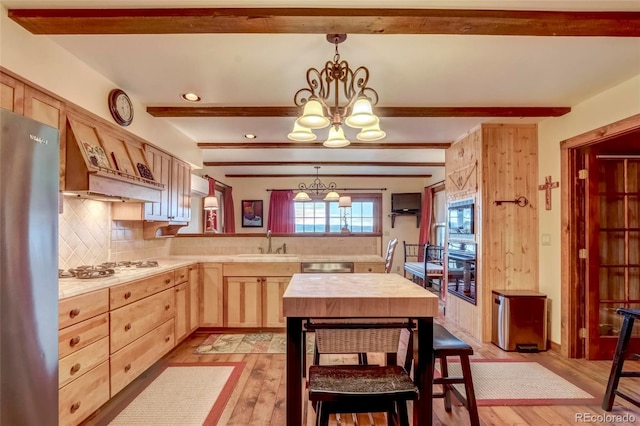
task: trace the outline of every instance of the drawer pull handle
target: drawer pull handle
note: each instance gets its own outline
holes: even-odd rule
[[[127,372],[131,369],[131,364],[127,364],[126,366],[125,364],[124,371]]]
[[[124,294],[124,299],[129,299],[131,297],[131,293],[132,292],[128,291]]]
[[[69,343],[71,347],[73,347],[77,345],[80,341],[80,336],[75,336],[77,337],[72,338]]]
[[[70,370],[70,374],[72,375],[76,373],[80,370],[81,366],[81,364],[79,363],[77,363],[73,365]]]
[[[78,401],[71,405],[70,410],[71,413],[75,413],[80,407],[81,403],[82,402]]]
[[[166,304],[165,306],[165,310],[169,310],[171,306],[170,304]]]
[[[80,309],[76,308],[69,312],[69,316],[70,318],[74,318],[80,314]]]
[[[181,275],[180,277],[181,279],[185,278],[185,275]]]
[[[165,342],[169,342],[170,340],[170,336],[166,336],[165,338]]]
[[[165,283],[168,284],[172,281],[170,280],[172,279],[168,278],[166,280],[165,278]]]
[[[131,325],[132,324],[128,323],[124,326],[124,330],[127,331],[129,331],[131,329]]]
[[[194,268],[195,267],[189,266],[188,269],[190,271],[192,271]]]

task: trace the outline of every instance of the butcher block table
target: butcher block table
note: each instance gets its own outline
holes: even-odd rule
[[[420,393],[420,399],[414,403],[413,425],[432,425],[432,389],[434,356],[433,355],[433,318],[438,313],[438,297],[425,289],[397,274],[371,273],[361,273],[343,274],[294,274],[283,296],[283,314],[287,319],[287,368],[286,413],[288,426],[298,426],[302,424],[303,400],[303,336],[302,329],[304,320],[308,318],[416,318],[418,328],[417,355],[414,359],[414,379]]]

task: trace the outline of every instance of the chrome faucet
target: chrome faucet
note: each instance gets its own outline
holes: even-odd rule
[[[268,230],[266,235],[268,242],[267,254],[272,254],[272,246],[271,237],[272,235],[271,230]]]

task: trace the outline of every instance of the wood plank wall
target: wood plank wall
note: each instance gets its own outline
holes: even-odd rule
[[[484,124],[454,144],[447,150],[445,161],[447,196],[449,201],[476,195],[476,241],[478,245],[478,254],[476,276],[477,302],[475,306],[452,295],[448,294],[446,316],[458,326],[484,342],[491,341],[492,321],[492,289],[517,289],[538,290],[538,180],[537,128],[535,124],[518,125],[508,124]],[[453,177],[472,169],[477,160],[477,173],[472,173],[466,186],[460,188]],[[498,206],[493,203],[497,200],[513,200],[521,196],[528,198],[528,205],[523,208],[509,202]]]

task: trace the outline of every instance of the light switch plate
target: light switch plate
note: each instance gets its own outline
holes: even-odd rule
[[[550,234],[541,234],[541,244],[544,245],[550,245]]]

